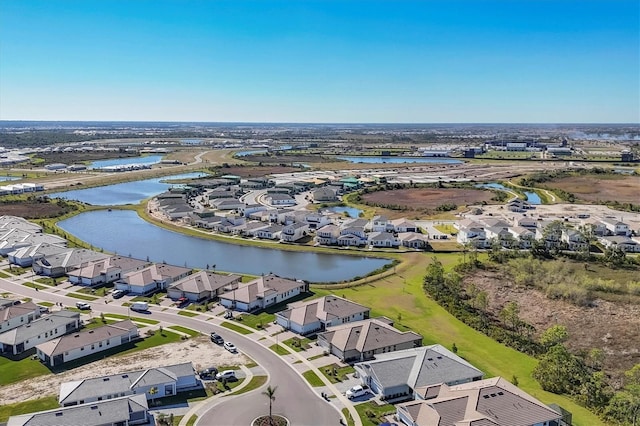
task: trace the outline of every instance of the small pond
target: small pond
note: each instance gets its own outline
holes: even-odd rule
[[[329,207],[322,210],[325,211],[330,211],[336,213],[345,213],[345,212],[352,218],[359,218],[361,213],[363,212],[362,210],[352,207],[341,206],[337,206],[335,207]]]
[[[89,166],[90,169],[99,169],[107,167],[128,165],[139,164],[143,164],[147,165],[159,163],[162,159],[163,155],[150,155],[148,156],[130,157],[104,160],[94,161]]]
[[[462,164],[463,161],[451,158],[431,157],[407,156],[403,157],[389,156],[381,157],[383,156],[338,156],[337,159],[345,160],[354,163],[372,163],[376,164],[385,163],[395,164],[408,163],[429,163],[452,164]]]

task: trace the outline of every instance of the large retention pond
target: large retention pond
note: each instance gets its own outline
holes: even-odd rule
[[[453,164],[463,164],[463,161],[456,159],[445,157],[432,157],[410,156],[340,156],[336,158],[348,161],[352,163],[372,163],[376,164],[385,163],[395,164],[408,163],[430,163]]]
[[[390,262],[386,259],[369,258],[354,256],[300,252],[244,246],[198,238],[166,230],[146,222],[133,211],[109,211],[104,210],[84,213],[58,223],[60,228],[95,247],[120,254],[153,261],[204,269],[207,265],[218,270],[258,275],[272,272],[281,276],[315,282],[336,282],[350,280],[358,276],[364,276]]]

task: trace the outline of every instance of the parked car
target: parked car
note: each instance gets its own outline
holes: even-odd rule
[[[237,352],[237,350],[236,346],[232,343],[228,341],[226,342],[224,342],[224,348],[233,353]]]
[[[130,307],[131,310],[141,312],[146,312],[149,310],[149,306],[147,302],[134,302]]]
[[[235,371],[233,370],[226,370],[216,374],[216,376],[215,376],[217,380],[227,380],[229,381],[236,380]]]
[[[365,395],[369,392],[362,387],[362,386],[358,385],[357,386],[353,386],[353,387],[346,391],[345,395],[348,399],[352,399],[360,397]]]
[[[76,302],[76,308],[77,308],[81,310],[90,310],[91,308],[91,307],[88,303],[84,302]]]
[[[123,297],[127,292],[124,290],[117,289],[113,291],[112,296],[115,300],[116,299]]]
[[[185,297],[179,297],[176,302],[178,307],[181,307],[186,305],[189,303],[189,299]]]
[[[211,337],[211,341],[215,343],[220,345],[224,344],[224,339],[219,335],[214,332],[212,332],[210,336]]]
[[[226,310],[224,316],[225,319],[233,319],[233,312],[230,310]]]
[[[218,372],[218,369],[215,367],[209,367],[199,372],[199,377],[204,380],[211,380],[215,379]]]

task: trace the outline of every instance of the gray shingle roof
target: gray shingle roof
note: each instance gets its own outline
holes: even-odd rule
[[[10,417],[6,426],[50,426],[54,425],[75,426],[87,426],[111,424],[129,421],[131,413],[147,411],[148,407],[145,394],[128,396],[107,400],[51,410]]]
[[[54,330],[59,327],[78,321],[80,314],[76,312],[65,310],[55,312],[35,320],[28,324],[25,324],[1,334],[0,335],[0,343],[11,345],[17,344]],[[62,336],[59,332],[56,336]]]

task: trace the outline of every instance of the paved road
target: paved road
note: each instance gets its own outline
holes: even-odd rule
[[[332,404],[324,401],[311,389],[303,378],[282,358],[249,338],[231,332],[227,329],[200,319],[178,315],[169,311],[162,312],[154,306],[148,316],[153,319],[187,327],[208,334],[214,330],[225,339],[234,342],[239,349],[269,372],[270,378],[267,384],[278,387],[273,412],[284,415],[295,425],[317,425],[321,426],[339,424],[340,414]],[[219,424],[240,425],[248,425],[255,418],[268,412],[268,400],[261,393],[261,389],[233,398],[225,398],[218,400],[212,408],[197,420],[199,425]],[[0,289],[39,301],[60,302],[67,306],[73,306],[77,299],[53,293],[47,290],[36,291],[11,280],[0,278]],[[101,304],[93,301],[91,310],[95,313],[108,312],[127,315],[129,308],[112,304]]]

